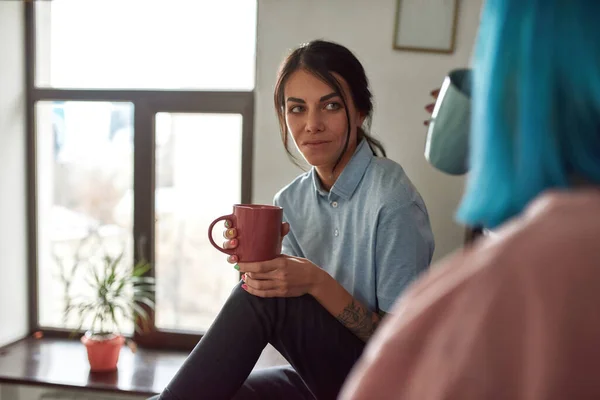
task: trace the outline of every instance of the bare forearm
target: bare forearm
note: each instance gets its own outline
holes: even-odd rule
[[[358,301],[341,285],[323,270],[323,275],[310,293],[315,299],[353,333],[362,340],[366,342],[373,334],[381,320],[381,316],[377,313],[369,309]]]

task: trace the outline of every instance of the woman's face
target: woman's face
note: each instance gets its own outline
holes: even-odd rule
[[[344,158],[349,160],[356,146],[357,130],[362,124],[365,118],[355,108],[348,85],[340,76],[334,74],[343,90],[348,109],[344,108],[342,100],[333,88],[306,70],[301,69],[291,74],[284,87],[285,109],[285,119],[288,131],[292,136],[300,152],[309,164],[323,170],[331,170],[335,165],[344,147],[347,133],[347,122],[346,113],[349,113],[351,128],[347,152],[350,156]],[[343,159],[341,163],[345,164]]]

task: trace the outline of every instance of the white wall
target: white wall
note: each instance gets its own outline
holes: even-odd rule
[[[25,102],[23,2],[15,1],[0,1],[0,346],[19,339],[27,334],[27,283],[26,216],[25,131]]]
[[[396,0],[301,0],[259,0],[258,15],[256,110],[255,123],[253,201],[269,204],[275,192],[302,172],[288,160],[281,144],[272,98],[277,69],[284,56],[297,44],[319,38],[336,41],[350,48],[362,62],[370,80],[375,98],[375,110],[372,128],[373,134],[383,142],[390,158],[400,163],[421,193],[428,207],[436,241],[436,259],[461,246],[465,231],[452,220],[463,189],[463,178],[452,177],[436,171],[426,161],[423,156],[426,131],[423,122],[427,117],[423,107],[430,102],[429,92],[440,85],[449,69],[467,66],[478,25],[481,0],[460,0],[456,50],[453,55],[428,54],[392,50],[392,41]]]

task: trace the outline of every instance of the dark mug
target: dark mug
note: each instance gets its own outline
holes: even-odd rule
[[[282,221],[283,215],[283,210],[281,207],[266,205],[238,204],[233,206],[233,214],[222,216],[214,220],[209,226],[208,235],[211,244],[218,250],[229,255],[236,255],[239,262],[249,262],[266,261],[276,258],[280,253]],[[232,226],[228,229],[235,228],[237,232],[238,246],[233,249],[225,249],[217,245],[212,238],[212,232],[215,224],[223,220],[231,220]]]
[[[469,171],[468,160],[471,107],[472,72],[468,69],[458,69],[450,72],[444,81],[437,99],[428,128],[425,152],[425,156],[429,163],[439,170],[452,175],[462,175]]]

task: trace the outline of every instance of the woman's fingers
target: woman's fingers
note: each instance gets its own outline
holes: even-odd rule
[[[269,272],[248,272],[243,275],[245,277],[256,280],[276,280],[278,276],[277,275],[277,270],[273,270]]]
[[[283,225],[282,226],[281,233],[282,238],[286,236],[289,233],[290,227],[289,223],[285,222],[281,224]]]
[[[235,249],[238,245],[238,239],[236,238],[229,240],[223,242],[223,248],[226,249]]]
[[[430,103],[425,106],[425,110],[430,114],[432,114],[435,107],[435,103]],[[436,100],[439,94],[440,90],[440,89],[435,89],[430,93],[432,97],[434,97]],[[424,125],[427,126],[430,124],[431,120],[431,119],[424,121]]]
[[[244,274],[243,279],[246,285],[253,289],[263,291],[278,289],[281,283],[276,281],[267,279],[268,280],[254,279],[247,275],[249,274]]]
[[[263,298],[284,297],[282,292],[279,290],[275,289],[265,290],[261,290],[255,289],[251,287],[244,283],[242,287],[245,291],[255,296]]]
[[[430,103],[425,106],[425,110],[430,114],[432,114],[435,107],[435,103]],[[429,93],[436,101],[440,92],[440,88],[433,90]],[[431,119],[429,119],[423,122],[425,126],[429,126]]]
[[[223,233],[224,238],[227,239],[223,244],[223,249],[235,249],[239,244],[237,237],[236,239],[237,233],[237,229],[233,228],[233,224],[231,220],[225,220],[224,224],[227,229]],[[231,264],[236,264],[239,260],[237,255],[234,254],[227,257],[227,262]]]
[[[257,262],[243,263],[239,263],[240,271],[246,273],[251,272],[252,274],[261,273],[269,273],[274,271],[285,267],[286,259],[283,257],[278,257],[272,260]]]
[[[435,103],[431,103],[426,105],[425,108],[426,111],[431,114],[433,111],[435,107]],[[430,94],[433,98],[437,100],[438,97],[440,92],[440,90],[439,88],[431,91]],[[426,120],[425,122],[424,120],[424,125],[427,126],[429,125],[431,120]]]
[[[239,240],[236,238],[237,232],[235,228],[231,228],[224,231],[223,236],[227,239],[223,244],[223,248],[228,250],[235,249],[239,244]],[[227,262],[231,264],[235,264],[239,261],[237,255],[231,255],[227,257]]]
[[[230,228],[226,230],[225,230],[223,234],[224,238],[228,239],[232,239],[236,237],[237,236],[237,232],[236,228]]]

